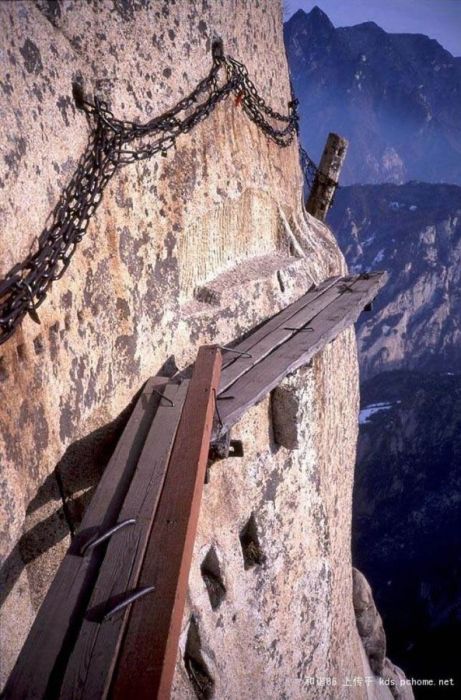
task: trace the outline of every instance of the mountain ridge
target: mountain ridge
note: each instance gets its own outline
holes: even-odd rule
[[[284,30],[286,50],[295,92],[300,102],[301,123],[300,134],[303,146],[318,161],[329,131],[334,131],[349,139],[350,144],[342,179],[345,184],[390,182],[401,183],[415,179],[423,181],[461,184],[461,132],[456,105],[461,99],[461,58],[454,57],[436,40],[422,34],[388,33],[372,21],[348,27],[335,27],[322,9],[314,8],[309,14],[300,9],[285,24]]]
[[[461,186],[413,182],[404,184],[356,185],[340,188],[328,218],[351,271],[355,273],[371,269],[385,268],[389,274],[388,282],[377,297],[372,314],[362,314],[357,325],[362,380],[386,370],[399,369],[461,372]]]

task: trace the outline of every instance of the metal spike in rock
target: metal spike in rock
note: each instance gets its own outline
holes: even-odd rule
[[[31,308],[27,310],[30,317],[36,324],[41,325],[41,322],[37,312],[34,308]]]

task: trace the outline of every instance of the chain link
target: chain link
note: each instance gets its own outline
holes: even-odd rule
[[[37,310],[43,302],[51,284],[62,277],[67,269],[78,244],[85,234],[90,220],[100,203],[105,187],[120,167],[158,155],[166,156],[168,151],[175,146],[178,137],[189,132],[212,113],[220,102],[232,93],[236,94],[236,104],[241,104],[243,111],[269,138],[281,147],[289,146],[298,132],[297,100],[292,95],[286,115],[273,110],[258,93],[244,65],[232,58],[224,56],[221,41],[213,43],[213,63],[209,74],[197,84],[194,90],[171,109],[143,124],[116,118],[105,101],[95,97],[93,102],[86,100],[80,87],[74,85],[74,98],[78,107],[86,112],[90,125],[90,139],[71,180],[63,192],[51,218],[51,223],[40,235],[36,252],[12,268],[0,285],[0,344],[8,340],[28,312],[34,321],[40,323]],[[301,164],[307,184],[311,186],[318,169],[304,150],[300,149]]]

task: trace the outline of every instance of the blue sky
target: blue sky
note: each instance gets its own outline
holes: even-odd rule
[[[317,4],[329,17],[335,26],[348,26],[367,21],[373,21],[388,32],[422,33],[436,39],[455,56],[461,56],[461,0],[285,0],[285,16],[288,17],[300,8],[308,12]]]

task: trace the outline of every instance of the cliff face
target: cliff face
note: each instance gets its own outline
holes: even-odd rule
[[[424,35],[387,33],[372,21],[355,26],[335,28],[327,16],[317,7],[308,13],[298,10],[285,25],[285,38],[289,63],[296,93],[301,102],[301,136],[304,146],[315,158],[319,159],[328,131],[336,131],[350,140],[350,146],[341,181],[348,184],[389,182],[400,183],[415,179],[430,182],[450,182],[461,184],[461,136],[458,126],[458,104],[461,91],[461,58],[454,57],[436,41]]]
[[[461,188],[453,185],[435,185],[415,182],[400,186],[393,185],[357,186],[343,188],[337,193],[336,202],[329,216],[329,222],[345,255],[351,270],[357,271],[380,267],[389,271],[389,280],[377,299],[371,314],[363,314],[358,325],[362,378],[368,378],[383,370],[400,369],[459,372],[461,364],[460,345],[461,321],[459,299],[461,247]]]
[[[344,261],[329,230],[303,213],[296,144],[283,151],[266,138],[230,98],[190,134],[180,138],[168,156],[125,167],[110,183],[65,276],[54,285],[40,311],[40,327],[27,317],[19,330],[0,350],[0,414],[1,498],[6,507],[2,524],[1,677],[6,678],[69,540],[69,529],[76,526],[125,420],[130,400],[149,375],[190,364],[202,342],[227,343],[295,299],[314,281],[345,271]],[[216,464],[205,492],[184,620],[184,637],[175,682],[175,697],[190,697],[195,692],[185,665],[202,664],[221,698],[265,697],[276,689],[287,697],[327,697],[326,687],[311,688],[309,677],[368,676],[368,664],[355,625],[350,554],[351,497],[358,396],[356,352],[353,331],[343,332],[310,366],[286,381],[298,404],[299,447],[291,452],[274,444],[269,401],[263,402],[244,418],[236,429],[244,441],[245,458]],[[277,111],[286,111],[289,92],[279,3],[151,3],[146,0],[38,2],[1,3],[2,53],[7,69],[1,82],[2,143],[0,220],[1,274],[26,256],[70,177],[88,139],[87,122],[71,100],[71,84],[78,77],[87,93],[108,98],[117,117],[146,121],[176,103],[209,71],[211,37],[221,35],[226,52],[244,62],[263,95]],[[217,610],[212,610],[200,566],[212,546],[208,567],[218,564],[227,595]],[[247,524],[257,534],[265,562],[245,570],[239,534]],[[340,687],[338,697],[366,697],[372,689]]]

